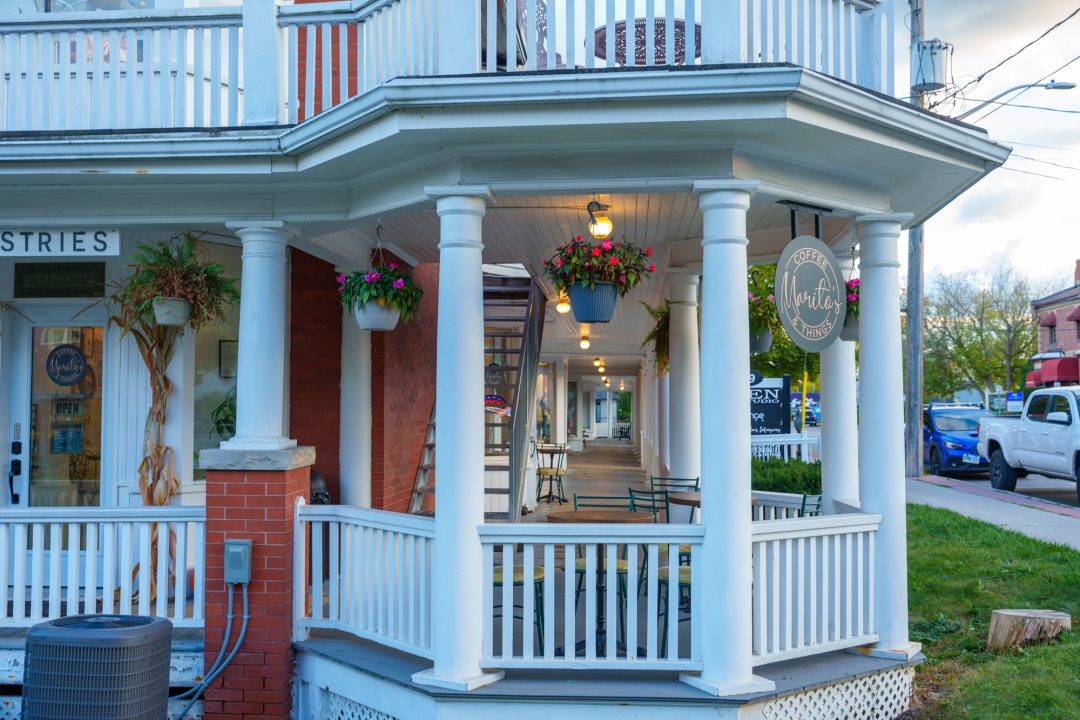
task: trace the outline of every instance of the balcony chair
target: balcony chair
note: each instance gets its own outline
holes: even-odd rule
[[[666,656],[668,628],[668,583],[670,575],[670,565],[658,568],[658,614],[662,619],[660,650],[661,656]],[[681,564],[678,568],[678,590],[680,597],[676,612],[683,609],[690,610],[689,602],[691,589],[691,567]],[[689,614],[686,618],[680,616],[676,622],[683,622],[690,619]]]
[[[803,494],[801,507],[798,513],[798,517],[815,517],[821,515],[822,501],[822,495],[811,495]]]
[[[534,614],[534,625],[538,640],[540,652],[544,651],[544,568],[534,565],[533,572]],[[501,589],[503,585],[503,568],[500,562],[493,569],[493,585],[495,589],[493,602],[497,603],[501,601]],[[515,564],[513,571],[512,582],[514,588],[524,587],[524,568]],[[493,619],[502,618],[501,604],[495,604],[498,614],[493,614]],[[512,619],[524,621],[523,615],[512,613]],[[524,606],[514,603],[513,610],[524,610]]]
[[[561,504],[566,502],[563,480],[565,474],[566,454],[566,445],[557,445],[555,452],[545,453],[549,458],[550,465],[537,468],[537,482],[536,499],[539,503],[543,495],[543,485],[546,480],[548,484],[548,493],[546,497],[549,500],[556,500]]]
[[[626,511],[632,510],[630,498],[617,496],[581,495],[574,493],[573,498],[574,510],[590,508],[622,510]],[[621,637],[625,638],[625,607],[627,588],[628,563],[626,559],[626,547],[623,545],[616,563],[619,632]],[[575,611],[578,604],[580,594],[584,589],[584,584],[586,576],[586,559],[582,552],[582,546],[578,544],[576,548],[575,569],[576,582],[575,601]]]
[[[678,478],[650,476],[650,485],[654,491],[658,491],[663,490],[669,493],[684,492],[695,492],[700,491],[700,477],[690,478]],[[695,521],[697,510],[696,508],[691,508],[690,518],[692,523]],[[666,519],[670,522],[670,516]]]

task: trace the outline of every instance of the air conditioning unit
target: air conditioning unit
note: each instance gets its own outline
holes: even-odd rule
[[[84,615],[56,619],[33,626],[26,635],[23,691],[22,720],[74,720],[84,718],[98,718],[114,720],[164,720],[167,712],[172,625],[167,619],[124,615]]]

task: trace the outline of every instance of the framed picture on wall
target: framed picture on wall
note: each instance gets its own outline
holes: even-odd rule
[[[219,367],[218,371],[221,378],[235,378],[237,374],[238,341],[234,340],[219,340]]]

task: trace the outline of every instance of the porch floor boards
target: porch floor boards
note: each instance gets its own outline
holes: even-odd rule
[[[637,453],[632,443],[623,440],[607,439],[588,440],[588,446],[580,452],[567,452],[567,467],[563,482],[567,503],[541,501],[537,503],[535,509],[523,518],[523,522],[547,522],[547,512],[553,509],[573,509],[573,493],[589,495],[607,495],[628,498],[628,486],[637,489],[650,489],[648,475],[641,469]],[[535,493],[536,487],[527,489]],[[546,481],[543,492],[547,492]]]
[[[921,655],[910,661],[887,660],[851,653],[834,652],[758,667],[754,673],[771,680],[777,685],[774,691],[716,698],[679,681],[677,673],[612,671],[583,673],[572,668],[561,671],[510,670],[502,681],[471,691],[468,697],[538,702],[548,699],[561,701],[578,699],[592,703],[641,703],[739,706],[859,678],[900,667],[914,665],[923,659]],[[298,653],[319,656],[352,671],[386,681],[431,697],[461,697],[461,693],[413,684],[412,674],[431,668],[429,661],[342,633],[328,630],[313,630],[309,640],[293,644]]]

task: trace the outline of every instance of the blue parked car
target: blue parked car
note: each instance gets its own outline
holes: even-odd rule
[[[924,463],[928,472],[935,475],[959,473],[987,472],[989,468],[988,460],[980,456],[977,447],[979,419],[992,414],[986,410],[977,406],[931,405],[924,410],[923,417],[924,449]]]

